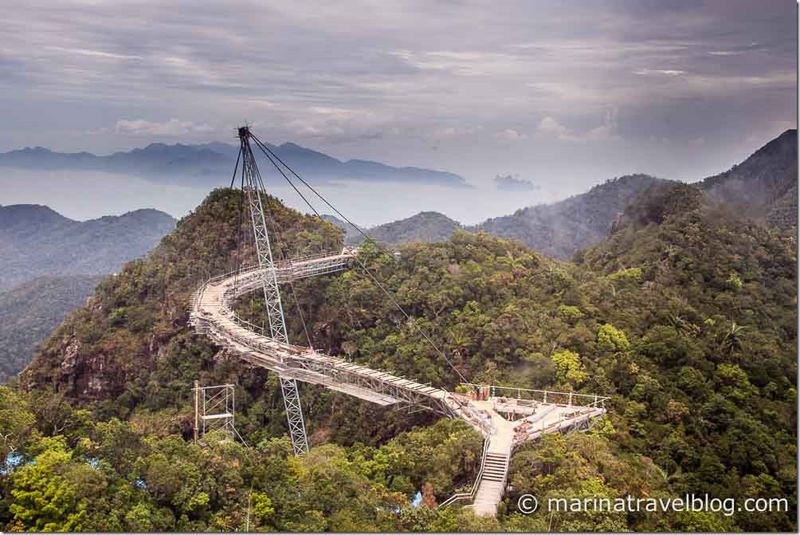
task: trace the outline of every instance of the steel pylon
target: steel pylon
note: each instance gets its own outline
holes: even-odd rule
[[[256,253],[261,271],[262,284],[268,315],[271,337],[283,343],[289,343],[283,310],[263,204],[266,200],[266,193],[250,144],[250,135],[249,128],[245,126],[238,129],[241,147],[242,169],[242,183],[243,193],[247,199],[254,234]],[[293,448],[296,456],[308,452],[308,444],[303,414],[296,379],[280,376],[280,382]]]

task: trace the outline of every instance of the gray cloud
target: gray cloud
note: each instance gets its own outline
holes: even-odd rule
[[[532,181],[509,175],[498,175],[493,179],[497,189],[501,191],[514,192],[529,192],[538,189],[536,185]]]
[[[343,158],[370,158],[397,165],[415,165],[451,170],[488,187],[499,162],[566,196],[610,176],[639,171],[677,178],[696,178],[725,168],[785,128],[795,126],[796,5],[789,1],[557,1],[493,3],[489,2],[256,2],[236,0],[214,6],[190,1],[54,2],[35,0],[5,11],[0,23],[0,107],[7,111],[0,127],[0,151],[27,145],[46,145],[55,149],[106,152],[141,145],[143,141],[229,141],[235,125],[249,119],[264,140],[298,142]]]

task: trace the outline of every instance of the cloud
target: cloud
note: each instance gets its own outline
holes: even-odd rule
[[[504,129],[494,134],[495,138],[502,141],[513,142],[527,139],[527,135],[518,131],[514,129]]]
[[[743,53],[743,51],[739,50],[717,50],[715,51],[709,51],[708,54],[714,56],[734,56],[739,55]]]
[[[139,136],[173,137],[184,136],[192,134],[207,133],[214,131],[214,128],[205,123],[199,124],[189,121],[183,121],[173,118],[163,122],[154,122],[141,119],[129,120],[121,119],[116,122],[114,130],[117,133]]]
[[[539,123],[537,127],[537,133],[546,137],[550,137],[565,140],[573,137],[568,128],[560,123],[555,119],[549,116],[545,116]]]
[[[542,119],[537,126],[537,134],[541,137],[555,139],[563,141],[600,141],[613,139],[618,137],[616,131],[618,127],[617,120],[617,110],[615,108],[606,112],[601,125],[582,132],[575,131],[562,124],[551,116],[547,116]]]
[[[686,74],[686,70],[670,69],[641,69],[634,71],[634,75],[635,74],[642,76],[660,75],[663,76],[680,76]]]
[[[50,50],[64,53],[68,55],[79,55],[100,58],[122,60],[142,59],[141,56],[125,54],[113,53],[100,50],[77,48],[66,48],[58,46],[48,46],[47,49]]]
[[[530,180],[523,179],[510,175],[498,175],[494,178],[494,182],[497,189],[501,191],[514,192],[534,191],[540,188]]]
[[[148,136],[230,141],[232,128],[245,120],[258,125],[260,138],[277,142],[289,140],[344,158],[372,159],[394,164],[447,169],[488,185],[500,161],[512,161],[523,176],[541,176],[559,189],[579,175],[573,167],[583,165],[592,180],[633,168],[670,176],[687,176],[686,167],[726,167],[740,154],[742,131],[768,132],[780,121],[794,122],[796,111],[796,6],[786,2],[694,2],[675,10],[660,2],[516,2],[499,11],[491,2],[379,2],[344,0],[340,3],[231,1],[213,4],[175,0],[167,11],[159,0],[119,0],[107,2],[29,0],[0,16],[0,109],[7,110],[0,125],[0,151],[27,145],[43,145],[62,150],[114,151],[142,145]],[[661,155],[665,147],[687,147],[687,140],[699,137],[709,140],[703,156]],[[609,139],[623,141],[598,151],[592,142]],[[649,147],[647,139],[666,140]]]

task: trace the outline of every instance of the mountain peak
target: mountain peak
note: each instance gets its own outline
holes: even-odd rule
[[[43,227],[50,227],[68,224],[76,222],[58,213],[47,206],[36,204],[17,204],[15,205],[0,205],[0,229],[7,229],[13,227],[27,227],[31,229],[39,229]]]
[[[782,227],[788,227],[797,224],[797,129],[789,129],[757,150],[743,162],[722,173],[702,180],[698,185],[714,199],[732,205],[744,215],[756,219],[765,219]]]
[[[461,224],[443,214],[433,211],[423,211],[404,219],[377,226],[367,230],[366,233],[376,241],[389,244],[398,244],[416,242],[436,242],[446,240],[456,231],[462,228]],[[357,244],[364,240],[362,236],[350,234],[347,240],[349,244]]]
[[[107,216],[86,221],[77,221],[70,219],[43,205],[24,204],[0,207],[0,243],[4,254],[0,256],[0,289],[5,288],[34,277],[57,274],[83,274],[94,275],[113,272],[119,268],[123,261],[146,253],[164,235],[175,227],[175,220],[169,215],[154,209],[141,209],[118,216]]]

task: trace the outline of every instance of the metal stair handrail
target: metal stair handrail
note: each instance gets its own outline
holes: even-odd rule
[[[480,468],[470,492],[466,492],[456,493],[439,505],[440,509],[446,507],[457,501],[468,499],[468,500],[473,501],[479,487],[484,471],[489,446],[490,436],[487,436],[484,441],[483,447],[483,451]]]

